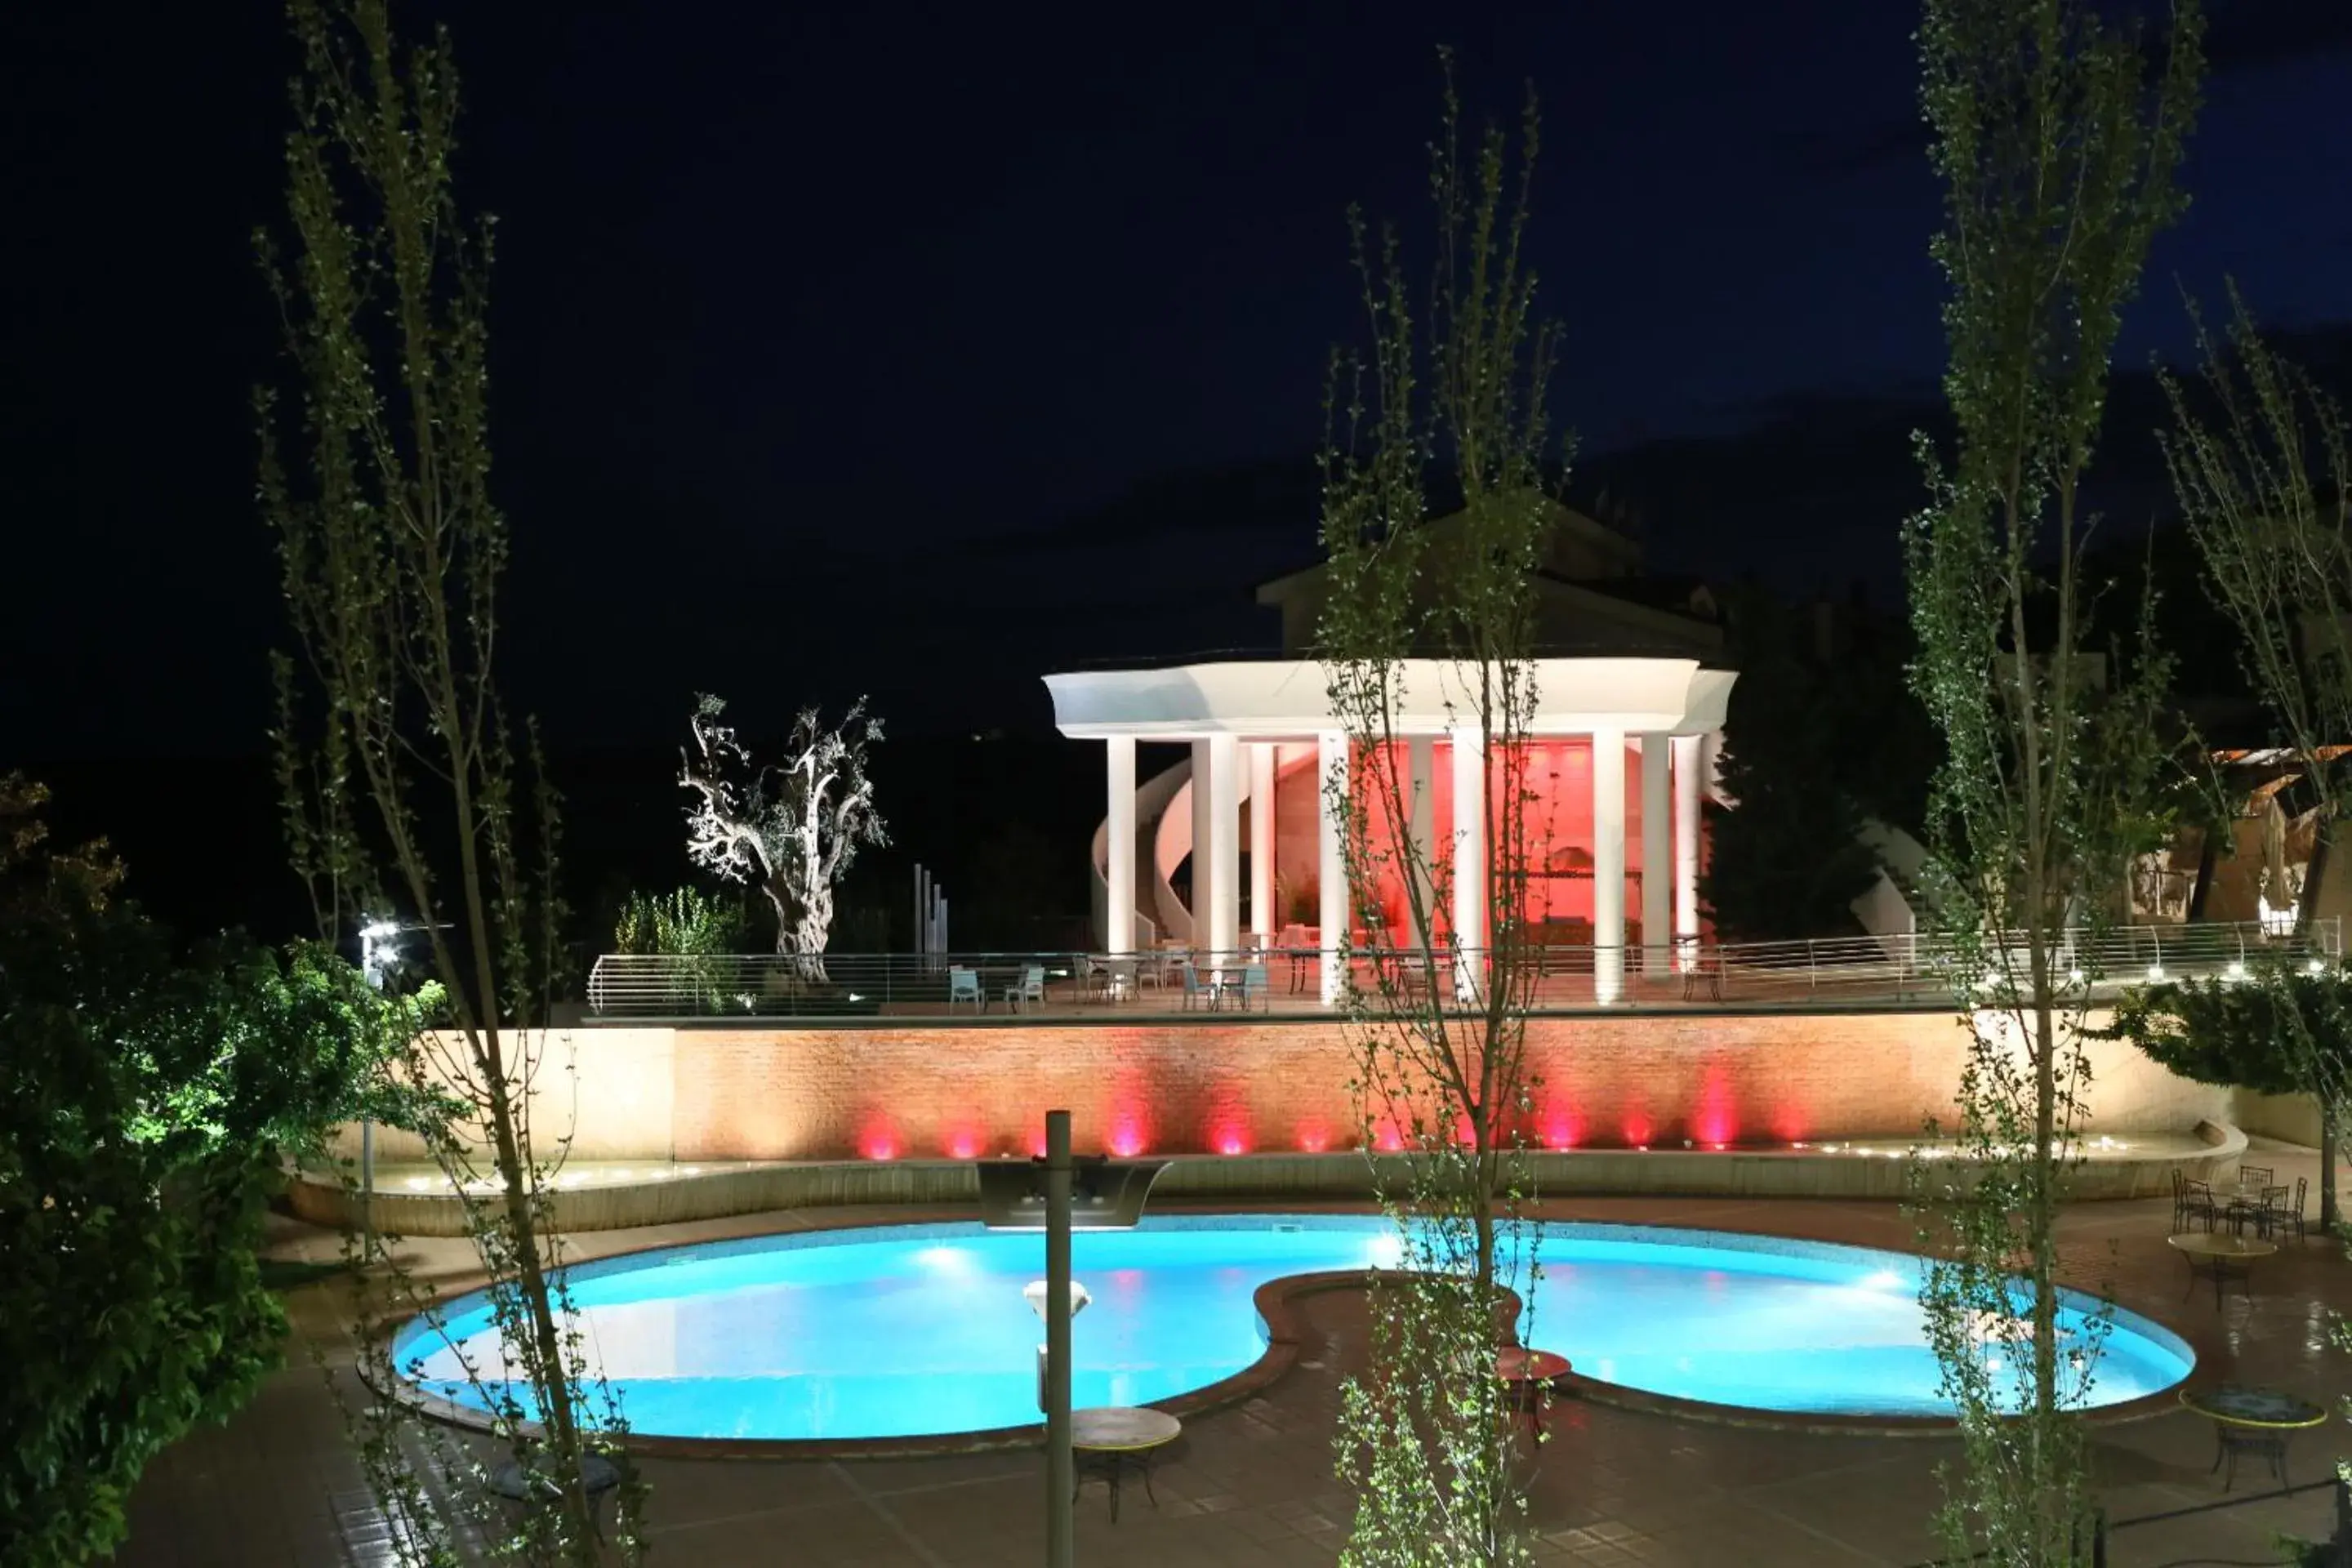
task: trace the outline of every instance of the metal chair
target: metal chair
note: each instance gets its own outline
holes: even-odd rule
[[[959,1001],[969,1001],[977,1012],[985,1009],[985,997],[977,970],[961,965],[950,965],[949,970],[949,1005],[950,1011]]]
[[[2291,1226],[2298,1242],[2307,1234],[2305,1211],[2309,1184],[2308,1178],[2297,1177],[2293,1191],[2293,1201],[2290,1205],[2286,1200],[2289,1189],[2283,1185],[2266,1190],[2259,1226],[2261,1233],[2267,1237]]]
[[[1271,1001],[1270,973],[1264,962],[1252,962],[1241,969],[1240,1005],[1244,1012],[1248,1010],[1254,997],[1257,1000],[1262,1009],[1270,1012]]]
[[[2214,1229],[2221,1215],[2209,1183],[2194,1179],[2182,1179],[2180,1194],[2177,1199],[2176,1224],[2185,1230],[2189,1220],[2200,1219],[2209,1232]]]
[[[1216,1002],[1215,991],[1202,984],[1196,964],[1188,957],[1181,962],[1180,972],[1184,1010],[1192,1010],[1197,1004],[1213,1009]]]

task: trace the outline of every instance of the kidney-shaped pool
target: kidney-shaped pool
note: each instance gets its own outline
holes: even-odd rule
[[[574,1267],[569,1277],[589,1358],[615,1387],[635,1431],[700,1438],[841,1439],[971,1432],[1034,1424],[1036,1323],[1021,1289],[1043,1273],[1043,1237],[932,1223],[757,1237],[635,1254]],[[1567,1354],[1584,1375],[1660,1395],[1777,1412],[1916,1416],[1948,1415],[1917,1298],[1922,1261],[1915,1256],[1771,1237],[1612,1225],[1549,1224],[1539,1237],[1541,1277],[1529,1300],[1526,1341]],[[1153,1217],[1133,1231],[1081,1233],[1074,1238],[1074,1274],[1093,1298],[1074,1326],[1074,1401],[1079,1405],[1145,1404],[1202,1388],[1250,1366],[1267,1348],[1253,1295],[1265,1283],[1292,1274],[1394,1265],[1402,1248],[1392,1223],[1378,1216],[1260,1214]],[[425,1391],[478,1409],[504,1377],[487,1301],[476,1293],[408,1324],[395,1339],[395,1361]],[[2162,1391],[2189,1375],[2194,1354],[2175,1334],[2130,1311],[2109,1308],[2088,1405],[2113,1405]],[[2099,1303],[2071,1298],[2061,1323],[2074,1335]],[[458,1352],[471,1358],[481,1385],[467,1381]]]

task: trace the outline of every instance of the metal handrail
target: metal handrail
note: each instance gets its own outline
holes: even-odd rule
[[[588,982],[588,1006],[597,1016],[855,1016],[911,1008],[956,1011],[977,1000],[976,1011],[1030,1003],[1031,970],[1046,996],[1056,1000],[1118,987],[1129,999],[1153,986],[1172,1005],[1180,998],[1184,962],[1212,981],[1262,961],[1298,970],[1320,963],[1326,950],[1310,947],[1207,952],[1167,947],[1120,954],[1065,951],[949,953],[827,953],[814,961],[791,953],[682,955],[606,954],[596,960]],[[1956,990],[1958,950],[1929,934],[1895,938],[1865,937],[1715,944],[1683,939],[1652,944],[1532,943],[1507,955],[1533,975],[1531,1006],[1572,1006],[1593,999],[1587,983],[1603,974],[1647,983],[1681,982],[1662,998],[1628,986],[1622,1002],[1723,1000],[1736,989],[1740,1003],[1814,1000],[1916,1002]],[[2284,932],[2252,922],[2074,930],[2063,933],[2057,952],[2071,982],[2100,987],[2197,973],[2234,973],[2258,955],[2334,963],[2342,959],[2341,923],[2332,917]],[[1349,963],[1414,957],[1417,948],[1372,944],[1342,950]],[[1458,973],[1477,973],[1486,950],[1448,951],[1428,959]],[[973,979],[958,983],[952,971],[969,971]]]

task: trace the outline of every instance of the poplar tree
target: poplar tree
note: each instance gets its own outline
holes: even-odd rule
[[[533,1128],[531,1094],[545,1056],[549,985],[558,960],[554,796],[522,781],[496,679],[499,584],[509,556],[509,526],[490,497],[487,336],[490,225],[463,209],[453,186],[458,82],[446,32],[411,48],[394,38],[385,0],[294,0],[289,9],[302,67],[290,86],[296,123],[285,144],[291,246],[263,231],[256,243],[279,309],[295,395],[288,406],[257,393],[261,507],[278,539],[284,595],[301,658],[278,659],[278,763],[294,858],[325,924],[389,917],[421,941],[433,986],[411,1009],[402,1068],[416,1089],[447,1095],[461,1128],[430,1144],[469,1221],[505,1362],[493,1373],[467,1369],[523,1483],[520,1524],[502,1521],[476,1453],[402,1421],[383,1309],[410,1307],[395,1266],[388,1300],[363,1309],[361,1358],[380,1396],[362,1419],[362,1456],[404,1563],[457,1563],[470,1528],[499,1561],[586,1566],[601,1560],[587,1479],[593,1453],[614,1447],[620,1424],[583,1363],[563,1287],[548,1192],[562,1141]],[[635,1559],[634,1489],[625,1489],[616,1545]],[[435,1454],[440,1489],[412,1472],[411,1453]]]
[[[2081,0],[1927,0],[1919,36],[1932,161],[1944,190],[1945,223],[1931,250],[1948,282],[1946,392],[1956,433],[1948,451],[1918,439],[1932,500],[1905,534],[1917,655],[1913,683],[1947,744],[1930,802],[1931,897],[1950,947],[1969,1052],[1958,1093],[1959,1160],[1922,1168],[1961,1172],[1926,1210],[1931,1251],[1922,1305],[1965,1443],[1939,1523],[1954,1552],[2022,1568],[2086,1562],[2090,1549],[2088,1454],[2076,1410],[2095,1371],[2097,1323],[2062,1345],[2057,1224],[2091,1081],[2082,1031],[2095,969],[2079,938],[2116,909],[2130,851],[2148,841],[2161,772],[2162,661],[2146,637],[2128,661],[2093,647],[2082,483],[2097,445],[2116,335],[2153,238],[2184,209],[2175,175],[2198,102],[2201,24],[2193,0],[2175,4],[2167,60],[2152,81],[2137,36],[2107,26]]]
[[[2352,740],[2352,489],[2347,489],[2347,429],[2336,402],[2263,339],[2242,296],[2230,288],[2231,326],[2217,335],[2192,309],[2202,365],[2196,384],[2159,372],[2171,421],[2160,437],[2181,512],[2206,569],[2207,584],[2240,634],[2243,669],[2303,769],[2318,811],[2315,848],[2298,919],[2307,919],[2311,891],[2342,849],[2336,838],[2347,799],[2337,761]],[[2294,1073],[2314,1088],[2321,1117],[2321,1216],[2331,1230],[2340,1220],[2335,1158],[2347,1107],[2343,1078],[2329,1070],[2326,1042],[2305,1026],[2305,1012],[2284,1008],[2278,1045],[2301,1059]],[[2281,905],[2289,896],[2269,889]]]
[[[1339,817],[1352,919],[1387,945],[1381,888],[1401,888],[1406,935],[1401,950],[1349,968],[1347,998],[1365,1133],[1378,1198],[1402,1235],[1402,1268],[1374,1281],[1369,1365],[1344,1388],[1338,1458],[1360,1501],[1342,1563],[1371,1568],[1527,1563],[1526,1496],[1496,1353],[1533,1270],[1534,1242],[1523,1213],[1533,1191],[1522,1141],[1529,1094],[1525,1019],[1537,954],[1520,920],[1530,837],[1525,766],[1536,702],[1533,583],[1555,513],[1546,492],[1547,392],[1558,336],[1535,312],[1535,276],[1524,255],[1539,119],[1530,89],[1515,165],[1507,134],[1492,126],[1465,160],[1449,56],[1439,136],[1431,148],[1435,250],[1424,295],[1411,283],[1392,229],[1371,240],[1359,214],[1349,218],[1370,343],[1334,358],[1327,403],[1322,533],[1330,565],[1320,635],[1331,709],[1349,736],[1349,775],[1327,804]],[[1486,852],[1475,899],[1487,930],[1483,946],[1449,930],[1456,892],[1453,858],[1412,839],[1409,746],[1400,729],[1412,660],[1440,668],[1451,728],[1486,747],[1487,767],[1475,831]]]

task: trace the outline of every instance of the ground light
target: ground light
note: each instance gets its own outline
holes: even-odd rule
[[[1024,1297],[1044,1321],[1047,1342],[1042,1349],[1041,1400],[1046,1418],[1047,1568],[1073,1568],[1075,1468],[1071,1436],[1071,1321],[1088,1300],[1071,1278],[1071,1230],[1133,1228],[1164,1162],[1112,1162],[1100,1155],[1076,1158],[1070,1152],[1070,1112],[1058,1109],[1046,1114],[1045,1156],[1029,1162],[976,1162],[982,1223],[989,1229],[1045,1232],[1046,1279],[1024,1288]]]

